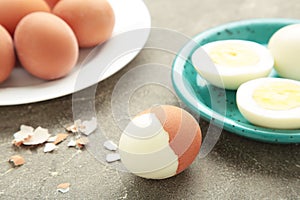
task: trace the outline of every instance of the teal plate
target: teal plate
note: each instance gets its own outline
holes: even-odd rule
[[[260,141],[274,143],[300,143],[300,130],[286,130],[272,129],[256,126],[248,122],[240,113],[236,104],[236,92],[222,89],[213,86],[208,83],[197,73],[192,64],[191,57],[196,49],[209,42],[228,39],[240,39],[253,41],[265,45],[267,44],[271,36],[279,29],[289,24],[300,23],[300,20],[288,19],[255,19],[243,21],[235,22],[216,27],[201,33],[194,37],[192,41],[185,45],[177,55],[173,63],[172,70],[172,83],[177,94],[183,101],[188,106],[199,114],[204,119],[229,131],[245,137]],[[276,76],[275,71],[269,76]]]

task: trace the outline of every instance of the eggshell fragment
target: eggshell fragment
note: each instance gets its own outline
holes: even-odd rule
[[[89,143],[89,141],[87,137],[80,137],[80,138],[76,140],[76,144],[79,149],[83,148],[85,146]]]
[[[95,131],[97,127],[97,120],[94,116],[91,120],[87,121],[83,121],[81,125],[79,126],[80,128],[80,132],[81,132],[86,135],[89,135]]]
[[[104,142],[104,145],[105,149],[112,151],[116,151],[118,149],[118,145],[116,145],[113,141],[109,140],[108,140]]]
[[[60,143],[66,139],[69,135],[68,134],[60,133],[56,135],[56,138],[54,142],[53,142],[55,145]]]
[[[78,44],[75,36],[71,28],[61,19],[53,14],[42,12],[36,12],[28,15],[23,18],[18,25],[15,32],[15,45],[18,57],[23,67],[31,74],[42,79],[49,80],[57,79],[66,76],[76,64],[78,57]]]
[[[165,106],[158,106],[143,112],[131,121],[122,133],[119,144],[119,149],[122,162],[127,169],[138,176],[151,179],[164,179],[175,175],[181,172],[189,166],[196,157],[200,149],[202,137],[199,125],[195,119],[187,112],[180,108],[173,106],[163,105]]]
[[[8,78],[12,71],[14,67],[15,63],[15,55],[13,41],[10,35],[4,27],[0,25],[0,83],[5,81]]]
[[[53,9],[53,13],[65,20],[71,27],[75,33],[80,47],[91,47],[102,43],[106,41],[111,35],[114,27],[115,21],[114,12],[108,1],[104,0],[64,0],[57,3]]]
[[[57,191],[61,192],[62,193],[67,193],[69,191],[70,187],[70,183],[62,183],[57,186]]]
[[[70,147],[76,147],[76,141],[72,139],[73,140],[70,140],[67,146]]]
[[[25,16],[30,13],[38,11],[49,12],[50,12],[50,9],[46,2],[42,0],[1,0],[0,3],[0,24],[4,26],[13,37],[13,35],[16,27],[20,20]]]
[[[107,154],[106,157],[106,161],[109,163],[115,162],[120,160],[121,158],[120,159],[120,154],[116,153],[109,153],[111,154]]]
[[[24,141],[23,144],[26,145],[36,145],[41,144],[47,141],[50,136],[49,132],[48,134],[48,129],[42,128],[43,127],[39,127],[35,129],[33,133],[32,137],[30,137],[30,139]]]
[[[20,130],[14,134],[14,140],[11,142],[16,146],[21,146],[24,142],[29,140],[33,135],[34,128],[30,126],[22,125],[20,126]]]
[[[25,163],[25,159],[21,156],[19,155],[15,155],[10,157],[9,162],[13,164],[14,166],[15,167],[23,165]]]
[[[46,143],[43,152],[44,150],[44,154],[45,153],[51,152],[58,148],[54,143]]]

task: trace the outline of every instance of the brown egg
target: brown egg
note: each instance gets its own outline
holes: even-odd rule
[[[57,1],[61,1],[59,0],[44,0],[49,6],[51,9],[59,2]]]
[[[12,39],[10,35],[4,27],[0,25],[0,83],[4,81],[8,78],[11,73],[11,72],[14,67],[15,63],[15,56],[13,43]]]
[[[63,0],[58,2],[54,8],[53,13],[65,20],[71,27],[75,33],[80,47],[91,47],[102,43],[109,39],[112,33],[115,22],[115,19],[113,10],[109,3],[105,0]]]
[[[78,57],[78,44],[75,36],[71,28],[60,18],[50,13],[42,12],[36,12],[28,15],[23,18],[18,25],[15,32],[15,45],[18,57],[23,67],[31,74],[42,79],[49,80],[60,78],[68,74],[76,64]]]
[[[28,14],[33,12],[38,11],[50,12],[50,9],[46,2],[42,0],[1,0],[0,3],[0,24],[4,26],[12,36],[18,23],[22,18]]]

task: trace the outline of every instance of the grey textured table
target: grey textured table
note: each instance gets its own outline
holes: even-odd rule
[[[17,131],[21,124],[46,127],[53,134],[64,131],[62,125],[73,121],[72,108],[72,95],[56,99],[27,105],[0,107],[0,199],[300,199],[300,151],[298,145],[278,145],[262,143],[246,139],[224,131],[214,149],[204,158],[199,158],[184,172],[172,178],[160,181],[146,180],[125,172],[120,171],[96,159],[93,154],[86,150],[79,151],[67,148],[66,141],[60,145],[58,150],[49,154],[44,154],[42,146],[35,148],[16,148],[11,145],[12,134]],[[295,18],[300,18],[300,2],[296,0],[227,0],[186,0],[145,0],[152,17],[152,25],[176,31],[190,37],[206,29],[231,21],[253,18],[272,18],[276,17]],[[97,118],[108,138],[117,141],[121,132],[112,115],[111,104],[111,97],[114,87],[120,78],[133,68],[146,63],[159,63],[170,66],[174,57],[172,54],[154,49],[148,49],[143,51],[125,68],[110,78],[100,83],[95,97]],[[173,93],[157,85],[145,85],[137,90],[131,97],[129,108],[132,115],[154,104],[170,104],[177,105],[181,103]],[[19,154],[26,158],[26,164],[13,170],[6,160],[14,154]],[[56,186],[63,182],[71,182],[69,193],[62,194],[56,191]],[[208,126],[207,122],[200,120],[201,129],[205,134]]]

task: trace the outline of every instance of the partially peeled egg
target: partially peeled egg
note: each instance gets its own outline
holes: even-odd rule
[[[180,108],[173,106],[163,105],[165,106],[158,106],[145,111],[141,114],[135,117],[128,125],[122,134],[119,143],[119,148],[122,162],[129,171],[141,177],[151,179],[162,179],[170,177],[180,173],[190,165],[196,157],[200,149],[202,139],[200,127],[195,119],[187,112]]]

